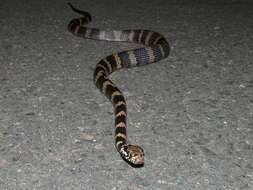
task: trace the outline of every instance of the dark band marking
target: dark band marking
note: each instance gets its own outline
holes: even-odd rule
[[[126,138],[120,136],[116,136],[115,139],[116,144],[118,142],[122,142],[122,144],[125,144],[126,142]],[[117,148],[118,148],[118,147],[117,146]]]
[[[115,60],[113,55],[110,55],[106,57],[106,60],[110,63],[112,70],[112,72],[116,70],[117,68],[117,64]]]
[[[143,33],[141,38],[140,43],[145,44],[146,39],[148,35],[150,32],[151,31],[143,30]]]
[[[124,101],[125,101],[123,96],[122,96],[121,92],[117,91],[116,91],[112,94],[111,99],[112,97],[112,101],[115,105],[117,102]],[[118,95],[113,95],[116,94]]]
[[[92,28],[90,36],[92,36],[90,37],[95,39],[99,38],[100,30],[95,28]]]
[[[118,133],[122,134],[126,134],[126,126],[122,127],[116,127],[115,132],[115,134],[120,134]]]
[[[120,102],[119,100],[118,103],[116,103],[115,108],[115,114],[116,116],[119,112],[123,111],[126,112],[127,111],[125,101]],[[120,103],[122,104],[117,104],[119,103]],[[125,103],[122,103],[123,102]]]
[[[126,51],[124,51],[119,53],[118,54],[119,58],[120,57],[123,67],[127,68],[128,67],[130,66],[130,60],[128,52],[127,54]]]
[[[139,37],[141,33],[141,30],[134,30],[134,34],[133,41],[138,43],[139,41]]]
[[[154,32],[152,36],[151,35],[149,42],[150,40],[150,44],[154,44],[155,40],[159,37],[161,36],[161,35],[155,32]]]
[[[126,116],[122,114],[123,115],[116,116],[115,119],[115,125],[116,125],[122,122],[125,123],[126,123]]]
[[[98,90],[102,91],[103,83],[107,81],[108,79],[107,80],[104,76],[100,76],[95,84],[96,84],[96,86],[100,89]]]
[[[116,86],[112,85],[108,85],[106,89],[105,93],[108,98],[108,99],[112,99],[112,95],[114,92],[118,92],[118,88]]]

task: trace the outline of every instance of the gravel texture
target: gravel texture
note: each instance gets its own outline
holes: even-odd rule
[[[230,2],[179,1],[163,0],[146,1],[134,0],[125,1],[110,0],[72,1],[75,6],[88,11],[93,15],[93,22],[90,26],[108,29],[119,29],[140,28],[153,30],[161,33],[168,39],[172,48],[171,55],[158,63],[149,66],[118,71],[112,74],[111,78],[125,94],[128,105],[128,132],[130,142],[141,145],[145,150],[145,166],[141,168],[133,168],[123,161],[114,147],[113,135],[114,131],[113,126],[114,122],[112,105],[93,84],[93,69],[99,60],[110,53],[139,46],[135,44],[106,42],[80,39],[67,32],[68,21],[77,16],[67,5],[65,1],[57,0],[45,1],[1,0],[0,7],[0,184],[1,190],[111,190],[224,190],[253,190],[253,21],[253,4],[234,0]]]

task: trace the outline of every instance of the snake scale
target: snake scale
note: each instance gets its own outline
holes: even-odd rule
[[[113,72],[122,68],[126,68],[145,65],[156,62],[167,57],[170,51],[170,47],[167,41],[161,34],[152,31],[139,29],[125,30],[117,30],[109,31],[85,27],[85,25],[91,22],[91,15],[87,12],[75,8],[72,4],[68,3],[72,10],[77,13],[82,15],[80,18],[75,18],[68,23],[68,31],[77,36],[90,39],[112,41],[121,41],[138,43],[144,45],[143,47],[112,54],[104,58],[97,63],[94,73],[94,82],[97,87],[111,102],[114,108],[115,120],[115,146],[121,157],[131,165],[136,167],[144,165],[144,151],[140,146],[128,144],[127,141],[126,127],[127,113],[126,101],[120,89],[107,77]]]

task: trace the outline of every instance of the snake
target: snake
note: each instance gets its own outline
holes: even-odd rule
[[[138,29],[116,30],[103,30],[96,28],[86,27],[87,24],[91,22],[92,18],[90,13],[76,8],[70,3],[68,3],[73,12],[77,13],[82,16],[71,20],[68,25],[68,31],[74,35],[80,37],[87,39],[124,42],[131,42],[141,44],[143,47],[123,51],[111,54],[102,59],[96,64],[93,76],[94,83],[99,90],[109,99],[113,106],[115,119],[115,132],[114,137],[116,149],[124,160],[131,165],[136,167],[144,165],[144,150],[138,145],[128,143],[127,138],[127,108],[126,101],[120,89],[110,80],[109,75],[113,72],[120,69],[146,65],[157,62],[167,57],[170,52],[170,47],[165,37],[158,33],[150,30]]]

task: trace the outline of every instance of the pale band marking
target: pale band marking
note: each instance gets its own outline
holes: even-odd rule
[[[116,128],[120,128],[118,127],[125,128],[126,128],[126,124],[123,122],[118,123],[115,127]]]
[[[163,38],[160,34],[156,39],[155,38],[154,44],[157,44],[158,41]]]
[[[125,105],[126,107],[126,103],[124,101],[120,101],[118,102],[113,106],[116,108],[121,105]]]
[[[85,38],[86,36],[86,38],[90,38],[91,37],[92,29],[90,28],[86,28]]]
[[[129,39],[129,33],[124,31],[124,29],[121,34],[121,35],[120,39],[121,37],[120,41],[129,41],[128,37]]]
[[[159,48],[162,54],[162,57],[166,56],[165,55],[163,48],[160,44],[158,44],[158,48]]]
[[[129,56],[130,61],[130,65],[135,66],[137,65],[137,62],[136,57],[133,50],[129,50],[131,51],[127,51],[127,52]]]
[[[112,54],[114,57],[117,65],[117,69],[118,69],[122,68],[121,61],[121,60],[118,55],[118,53],[114,53]]]
[[[154,51],[153,51],[151,47],[147,47],[146,50],[149,57],[149,62],[151,63],[155,61]]]
[[[77,34],[80,28],[80,25],[77,25],[74,30],[74,33]]]
[[[134,30],[133,30],[131,30],[129,36],[129,41],[132,41],[132,43],[134,38],[135,32]]]
[[[95,77],[95,82],[96,84],[98,80],[101,76],[105,75],[104,70],[103,72],[102,70],[98,72]]]
[[[141,39],[144,31],[142,29],[141,31],[138,38],[138,42],[141,42]]]
[[[104,61],[107,65],[109,69],[109,73],[108,74],[112,73],[112,68],[111,63],[108,62],[106,58],[103,59]]]
[[[106,89],[109,84],[111,86],[114,87],[113,83],[109,80],[106,80],[103,84],[102,91],[105,95],[106,91]]]
[[[99,33],[99,37],[97,37],[101,40],[105,39],[105,31],[101,30]]]
[[[121,92],[117,90],[118,91],[113,92],[111,96],[111,101],[113,101],[114,97],[118,95],[121,95],[122,97],[122,93]]]
[[[126,117],[127,115],[125,111],[121,111],[115,115],[117,116],[115,117],[121,116],[122,116],[122,115]]]
[[[124,138],[125,139],[126,139],[126,135],[122,133],[119,133],[115,135],[115,138],[120,137]]]
[[[121,41],[121,37],[122,31],[114,30],[116,31],[113,31],[114,36],[114,40],[119,41]]]
[[[99,64],[95,67],[101,67],[103,69],[107,76],[109,74],[106,67],[101,64]]]
[[[124,142],[122,141],[118,141],[116,144],[117,150],[119,147],[118,148],[119,144],[124,144]]]
[[[79,26],[82,26],[83,22],[83,18],[78,18]]]

